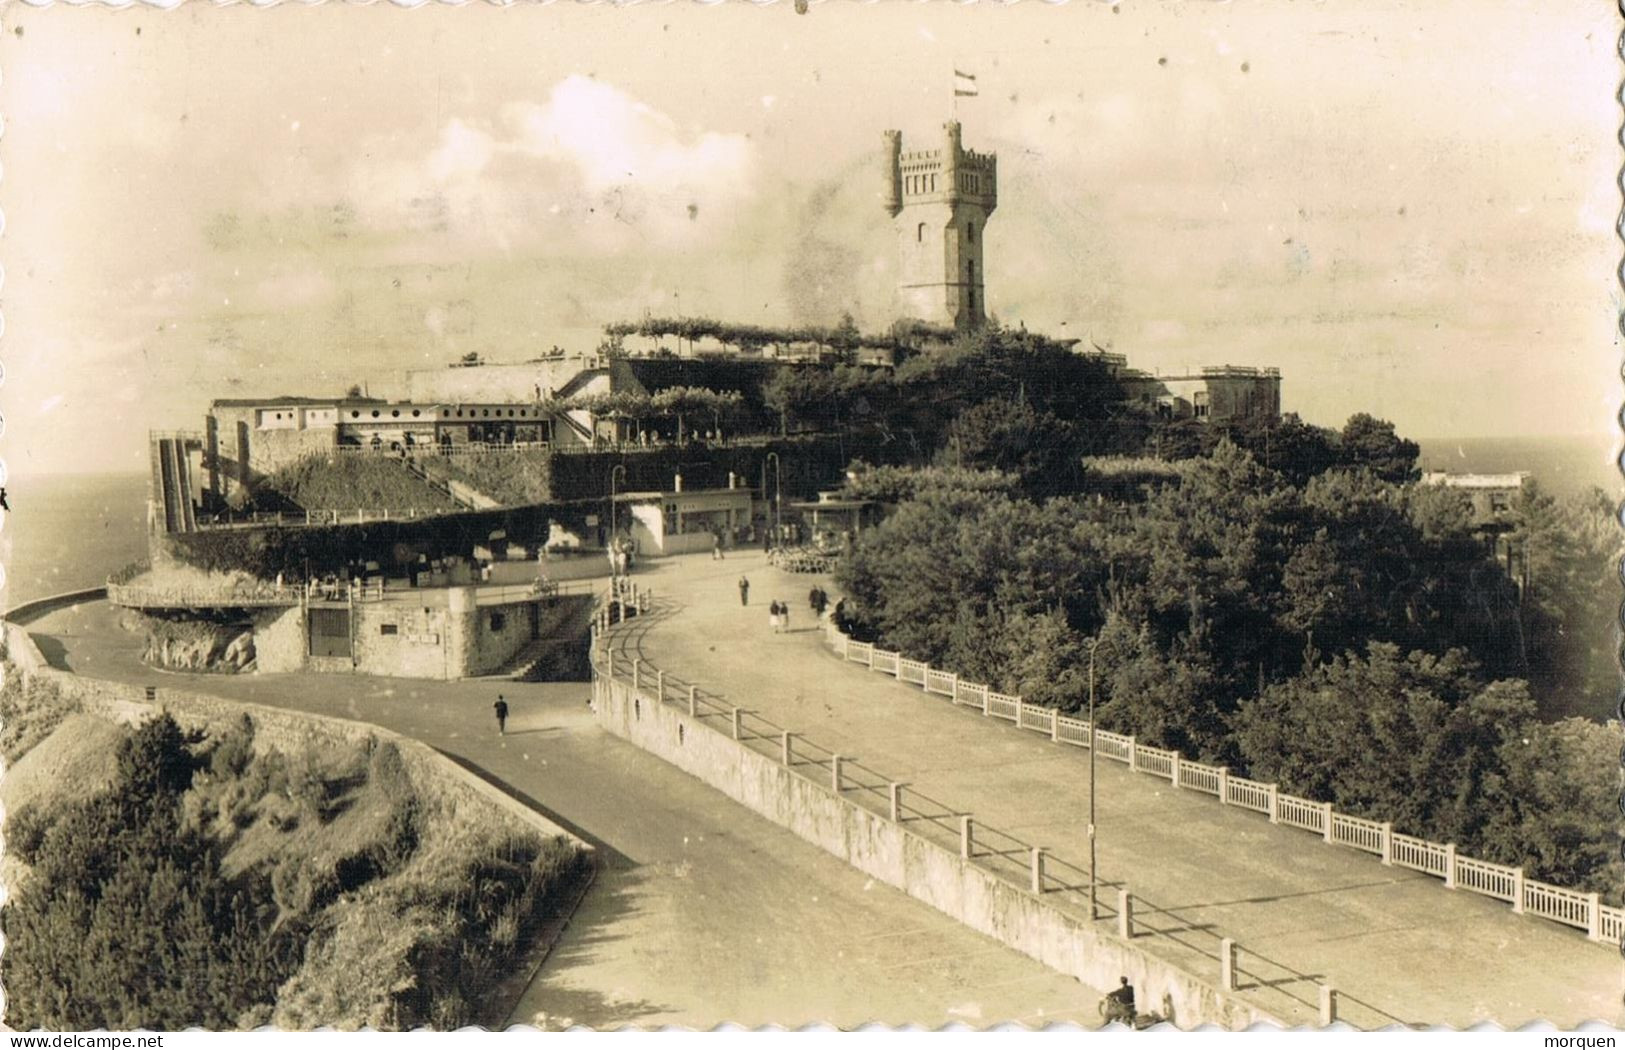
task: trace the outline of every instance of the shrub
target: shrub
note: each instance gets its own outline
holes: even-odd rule
[[[210,774],[222,780],[239,778],[246,771],[253,757],[254,722],[246,712],[234,727],[218,735],[209,757]]]
[[[77,699],[64,696],[56,685],[40,677],[19,674],[14,672],[5,674],[0,682],[0,752],[8,764],[14,763],[46,737],[66,718],[82,707]]]
[[[37,803],[27,803],[8,813],[5,822],[5,840],[7,852],[15,856],[24,863],[32,866],[36,864],[40,849],[53,822],[53,816],[45,805]]]

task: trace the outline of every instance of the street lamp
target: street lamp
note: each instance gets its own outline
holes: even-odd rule
[[[610,524],[608,540],[610,550],[612,577],[617,575],[617,563],[615,558],[616,528],[616,498],[617,494],[616,477],[618,473],[624,482],[626,469],[624,464],[617,464],[612,469],[610,476],[611,499],[610,514]]]
[[[1089,668],[1088,716],[1089,726],[1089,818],[1087,831],[1089,842],[1090,911],[1092,921],[1099,918],[1097,894],[1096,776],[1096,755],[1097,751],[1095,695],[1095,658],[1097,649],[1103,643],[1097,638],[1088,640]]]
[[[775,488],[773,520],[774,524],[774,547],[781,546],[782,536],[781,530],[782,526],[781,512],[782,492],[782,468],[777,452],[769,452],[764,461],[764,497],[766,496],[765,487],[765,481],[766,461],[771,460],[774,468]]]

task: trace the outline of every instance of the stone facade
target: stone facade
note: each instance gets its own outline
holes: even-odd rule
[[[258,670],[264,673],[319,672],[451,680],[492,673],[515,659],[535,638],[542,621],[541,598],[480,603],[475,587],[449,587],[423,591],[421,602],[402,597],[373,602],[323,603],[309,608],[293,607],[266,614],[256,620],[254,640]],[[313,636],[313,611],[333,613],[329,620],[346,628],[348,636],[318,647]]]
[[[1281,410],[1279,369],[1268,367],[1213,366],[1202,369],[1199,373],[1169,376],[1156,376],[1132,370],[1121,373],[1118,378],[1131,398],[1153,406],[1167,419],[1195,419],[1206,422],[1230,422],[1246,419],[1279,420]]]
[[[948,121],[941,148],[904,152],[900,131],[885,131],[884,173],[886,210],[893,218],[899,242],[899,291],[905,315],[931,323],[963,329],[983,325],[986,314],[983,244],[985,226],[997,203],[996,156],[963,149],[959,122]]]

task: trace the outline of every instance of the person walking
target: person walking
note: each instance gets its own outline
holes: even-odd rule
[[[723,560],[724,556],[722,546],[722,537],[720,531],[713,531],[713,545],[712,552],[713,560]]]
[[[748,596],[750,585],[747,577],[741,576],[738,583],[738,587],[741,605],[748,606]]]
[[[770,603],[770,626],[774,633],[779,633],[780,623],[780,608],[779,604],[776,600]]]
[[[809,606],[817,617],[821,612],[821,599],[822,593],[819,587],[815,585],[811,590],[809,594]]]
[[[780,623],[781,627],[785,633],[790,633],[790,616],[791,612],[789,604],[783,601],[780,605]]]
[[[499,736],[505,736],[505,726],[509,711],[509,707],[502,695],[499,695],[493,706],[499,730]]]

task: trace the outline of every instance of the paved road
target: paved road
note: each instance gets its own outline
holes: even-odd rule
[[[1326,977],[1341,993],[1344,1016],[1361,1027],[1403,1022],[1467,1025],[1488,1019],[1509,1027],[1542,1019],[1566,1026],[1590,1019],[1621,1021],[1622,966],[1617,954],[1564,927],[1514,915],[1506,905],[1470,893],[1446,891],[1438,881],[1319,840],[1105,760],[1098,765],[1101,877],[1126,881],[1134,893],[1174,913],[1151,920],[1210,952],[1220,936],[1232,936],[1244,947],[1243,962],[1280,983],[1248,993],[1262,1007],[1289,1020],[1313,1018],[1316,977]],[[717,563],[707,558],[670,559],[651,565],[643,582],[655,589],[656,614],[623,628],[627,649],[823,746],[1086,867],[1087,751],[1063,746],[837,659],[826,648],[805,601],[815,577],[779,573],[756,553]],[[775,597],[790,602],[798,630],[775,636],[768,627],[766,607]],[[1140,942],[1168,957],[1194,963],[1188,950],[1150,937]],[[751,577],[750,608],[741,608],[735,584],[742,571]]]
[[[139,640],[118,628],[116,614],[103,602],[54,613],[29,627],[54,664],[89,676],[179,688],[371,722],[424,740],[521,792],[551,818],[597,844],[606,862],[600,877],[511,1020],[569,1021],[594,1026],[830,1023],[849,1027],[865,1022],[986,1025],[1010,1019],[1034,1025],[1063,1020],[1096,1023],[1097,994],[845,865],[655,758],[603,732],[588,718],[586,685],[450,684],[403,680],[287,675],[224,676],[164,674],[139,663]],[[507,737],[497,738],[490,704],[500,689],[513,705]]]

